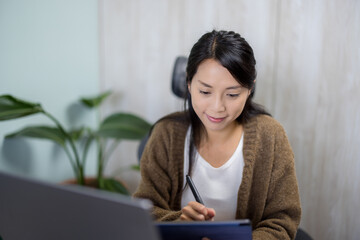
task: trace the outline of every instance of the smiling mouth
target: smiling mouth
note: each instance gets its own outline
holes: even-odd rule
[[[207,117],[211,122],[218,123],[222,122],[225,118],[226,117],[218,118],[212,117],[208,115],[206,115]]]

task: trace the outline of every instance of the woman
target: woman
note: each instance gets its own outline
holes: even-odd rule
[[[172,221],[177,220],[194,221],[250,219],[253,227],[253,239],[294,239],[299,222],[301,212],[297,181],[294,166],[294,156],[283,127],[267,113],[263,108],[252,101],[256,79],[255,58],[251,47],[238,33],[223,31],[213,31],[203,35],[193,47],[188,58],[187,73],[187,82],[186,111],[167,116],[158,121],[154,127],[141,159],[142,180],[134,196],[149,199],[154,203],[153,214],[158,221]],[[187,174],[191,175],[204,201],[204,205],[196,202],[185,180]]]

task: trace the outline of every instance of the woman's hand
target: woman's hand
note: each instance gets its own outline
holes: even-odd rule
[[[186,221],[213,221],[216,213],[214,209],[212,208],[207,208],[203,205],[197,202],[193,201],[192,201],[190,202],[189,202],[187,206],[186,206],[182,209],[182,213],[180,217],[181,220]]]

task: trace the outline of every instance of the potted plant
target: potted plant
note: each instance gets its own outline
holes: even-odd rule
[[[95,178],[95,184],[97,188],[129,195],[126,186],[113,178],[107,178],[103,176],[104,166],[110,157],[112,153],[121,140],[138,140],[143,138],[148,132],[151,126],[147,121],[134,114],[118,112],[108,116],[99,123],[97,129],[92,129],[89,127],[82,127],[78,129],[70,130],[66,130],[58,120],[48,112],[38,103],[34,103],[22,100],[11,95],[0,95],[0,121],[15,119],[24,117],[35,114],[42,114],[50,119],[55,125],[28,126],[11,134],[6,135],[5,138],[22,137],[29,137],[49,140],[54,142],[61,146],[65,151],[74,172],[76,183],[80,185],[85,185],[86,181],[84,169],[86,164],[88,151],[92,144],[95,144],[97,151],[97,174]],[[86,106],[93,109],[98,108],[101,104],[112,92],[106,92],[97,96],[89,98],[81,98],[80,102]],[[110,140],[112,142],[109,147]]]

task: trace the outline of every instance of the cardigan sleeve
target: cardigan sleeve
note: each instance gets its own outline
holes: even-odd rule
[[[181,208],[175,211],[176,207],[174,207],[176,194],[174,194],[174,173],[169,171],[173,171],[169,159],[173,154],[171,145],[171,135],[169,132],[169,126],[159,121],[155,126],[147,143],[140,161],[141,177],[142,178],[137,190],[133,196],[139,198],[143,198],[151,200],[153,204],[153,209],[152,214],[155,218],[155,220],[162,221],[170,221],[179,220],[181,213]]]
[[[268,239],[294,239],[300,221],[301,211],[299,193],[294,164],[294,156],[285,132],[281,126],[275,127],[274,145],[274,156],[270,180],[265,207],[263,214],[262,220],[256,224],[253,233],[253,240]]]

